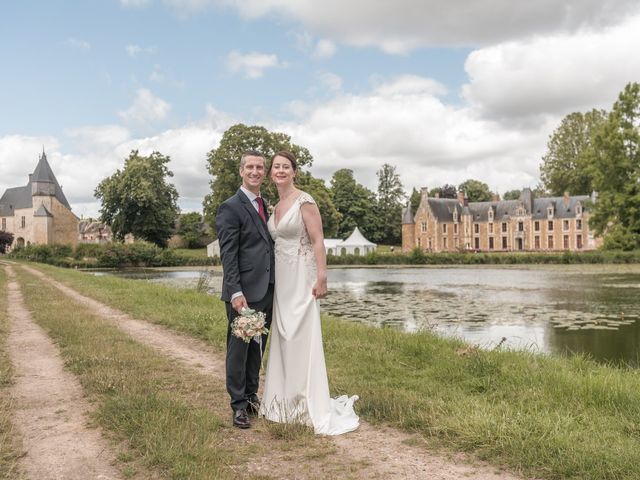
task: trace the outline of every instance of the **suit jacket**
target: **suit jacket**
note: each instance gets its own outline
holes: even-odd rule
[[[223,272],[223,281],[221,299],[226,302],[230,302],[233,294],[242,290],[247,302],[257,302],[265,297],[270,283],[274,282],[275,267],[274,250],[274,243],[269,233],[266,225],[247,196],[239,189],[234,195],[221,204],[217,211],[216,222]],[[267,209],[265,204],[265,214]]]

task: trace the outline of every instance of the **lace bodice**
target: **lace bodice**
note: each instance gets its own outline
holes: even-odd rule
[[[288,263],[296,263],[302,260],[315,276],[316,265],[315,262],[315,256],[311,242],[302,217],[301,206],[305,203],[315,204],[316,203],[312,197],[305,192],[302,192],[281,218],[277,226],[275,224],[275,215],[271,216],[268,223],[269,231],[275,242],[275,250],[276,262],[280,261]]]

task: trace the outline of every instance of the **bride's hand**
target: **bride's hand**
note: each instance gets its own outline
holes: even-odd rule
[[[312,289],[312,295],[317,299],[325,298],[327,294],[328,289],[327,288],[327,282],[326,278],[324,279],[318,279],[314,285]]]

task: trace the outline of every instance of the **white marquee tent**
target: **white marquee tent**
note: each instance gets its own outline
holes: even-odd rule
[[[329,255],[335,255],[339,256],[349,254],[353,254],[363,256],[376,250],[377,245],[366,239],[357,227],[356,227],[350,236],[345,240],[335,239],[325,239],[324,243],[326,252]]]

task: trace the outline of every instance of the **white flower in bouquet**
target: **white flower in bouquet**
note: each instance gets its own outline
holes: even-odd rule
[[[242,310],[240,316],[236,317],[232,323],[232,334],[236,337],[247,343],[251,341],[252,338],[260,339],[262,334],[267,334],[268,330],[266,327],[266,315],[262,312],[258,312],[252,309],[247,308]]]

